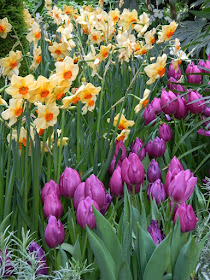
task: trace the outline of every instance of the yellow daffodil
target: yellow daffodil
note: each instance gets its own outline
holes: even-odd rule
[[[52,56],[55,60],[62,59],[63,59],[67,56],[69,55],[69,49],[68,49],[69,47],[67,43],[66,42],[60,43],[54,42],[53,45],[48,47],[49,50]]]
[[[29,42],[33,42],[35,47],[36,47],[38,42],[41,38],[41,30],[39,24],[37,22],[33,22],[32,26],[31,27],[31,32],[30,30],[29,34],[27,34],[26,38]]]
[[[122,64],[123,62],[124,61],[129,62],[129,59],[131,55],[132,55],[136,48],[136,39],[134,35],[131,35],[128,31],[124,31],[126,32],[120,33],[117,36],[117,45],[119,48],[118,52],[120,53],[119,58],[119,60]]]
[[[63,106],[61,108],[65,109],[69,108],[70,104],[72,103],[74,105],[78,104],[76,103],[80,101],[80,97],[78,93],[76,91],[76,93],[70,96],[64,97],[62,100]]]
[[[28,28],[31,28],[34,21],[34,18],[32,18],[28,10],[26,8],[25,10],[24,8],[23,13],[24,20]]]
[[[41,51],[41,47],[39,46],[38,48],[34,48],[33,53],[33,61],[30,67],[30,70],[36,70],[39,65],[41,62],[42,58],[41,53],[42,53]]]
[[[45,0],[45,6],[47,10],[51,10],[52,8],[52,0]]]
[[[53,9],[48,12],[48,16],[49,15],[53,18],[54,22],[54,23],[59,24],[62,22],[62,10],[55,6],[54,5]]]
[[[19,70],[21,63],[20,65],[20,60],[22,57],[22,52],[20,51],[15,51],[17,52],[11,51],[9,52],[9,56],[4,58],[0,59],[0,66],[4,67],[3,68],[3,75],[9,77],[7,78],[11,78],[13,74],[17,75],[19,74]]]
[[[124,130],[129,128],[127,127],[132,127],[135,123],[135,122],[131,120],[127,120],[123,114],[121,114],[121,116],[118,127],[119,130]],[[117,114],[114,119],[113,125],[116,127],[119,117],[120,114]],[[110,119],[107,119],[108,123],[110,122]]]
[[[119,19],[120,13],[119,9],[115,8],[117,9],[109,11],[109,15],[111,18],[114,24],[115,25]]]
[[[12,26],[8,21],[7,17],[4,17],[6,18],[0,19],[0,37],[4,39],[7,37],[7,33],[11,31],[12,30]]]
[[[56,86],[53,91],[53,92],[47,99],[47,103],[54,103],[52,102],[60,101],[65,95],[65,94],[68,89],[69,88],[67,88],[63,86]]]
[[[100,51],[98,55],[97,54],[97,58],[101,61],[100,62],[104,60],[108,57],[111,46],[111,44],[107,45],[109,46],[105,46],[101,45],[100,47]]]
[[[86,60],[88,65],[93,69],[91,76],[94,77],[97,71],[98,65],[100,64],[100,60],[97,58],[95,49],[93,45],[91,45],[91,50],[85,57],[84,55],[84,60]]]
[[[138,37],[142,36],[147,30],[149,26],[149,22],[150,20],[147,14],[144,12],[141,16],[140,14],[139,20],[139,24],[135,24],[134,28],[138,34]]]
[[[69,6],[65,5],[63,7],[63,12],[68,15],[73,15],[74,11],[74,10],[73,6]]]
[[[155,80],[163,76],[164,76],[165,72],[165,68],[167,57],[167,55],[165,54],[163,54],[162,57],[158,57],[156,63],[151,64],[145,67],[144,70],[147,75],[150,79],[147,82],[148,86],[149,85],[155,82]]]
[[[9,120],[8,126],[10,127],[17,122],[17,118],[21,116],[23,112],[23,99],[12,99],[12,97],[9,101],[9,108],[1,113],[3,119],[5,120]]]
[[[0,105],[7,105],[7,103],[1,96],[0,94]]]
[[[34,85],[34,89],[30,91],[30,96],[29,101],[32,103],[36,103],[34,102],[38,101],[42,103],[42,102],[46,102],[50,97],[54,87],[54,84],[48,79],[43,76],[40,75]]]
[[[89,35],[88,37],[89,41],[90,41],[94,44],[98,44],[98,46],[103,39],[103,33],[102,35],[101,31],[97,31],[93,30]]]
[[[118,141],[122,141],[120,140],[125,141],[128,137],[128,136],[130,133],[130,129],[123,129],[120,134],[117,135],[116,140]]]
[[[134,110],[136,114],[143,108],[141,107],[146,107],[147,103],[149,102],[148,97],[150,93],[150,90],[149,89],[145,89],[143,96],[142,100],[141,98],[139,104],[136,106]]]
[[[35,84],[33,75],[30,74],[25,77],[21,77],[19,76],[13,75],[11,79],[11,84],[5,91],[14,98],[18,99],[19,98],[29,99],[30,97],[30,93],[29,95],[30,90],[34,89]]]
[[[124,30],[128,30],[130,28],[134,28],[135,26],[134,22],[135,23],[139,22],[138,18],[138,14],[136,10],[132,10],[131,13],[128,9],[124,9],[122,14],[120,15],[120,19],[118,23],[120,27],[121,26],[122,26]]]
[[[155,38],[154,36],[156,32],[156,30],[154,27],[153,29],[149,31],[144,34],[145,41],[147,45],[152,46],[155,42]]]
[[[40,103],[37,104],[38,110],[38,118],[34,120],[34,125],[39,129],[45,129],[51,126],[54,126],[57,122],[57,117],[59,114],[59,109],[54,102],[49,104],[43,105]]]
[[[137,43],[136,46],[135,53],[134,51],[135,56],[140,55],[140,56],[145,55],[148,51],[148,50],[152,48],[152,46],[150,45],[145,44],[144,46],[144,43],[141,41]]]
[[[178,38],[176,38],[174,42],[174,55],[178,55],[177,54],[180,49],[180,42]]]
[[[30,127],[30,138],[28,134],[29,133],[25,130],[26,129],[22,127],[20,128],[19,139],[19,150],[21,150],[23,146],[26,147],[27,143],[27,137],[29,137],[29,154],[30,154],[31,138],[33,142],[34,140],[34,134],[33,129],[34,128]],[[12,133],[12,140],[13,138],[16,142],[18,138],[18,134],[17,130],[13,130]],[[8,143],[10,143],[10,134],[8,134],[7,139]]]
[[[175,21],[173,21],[169,24],[171,25],[163,25],[162,27],[162,31],[158,33],[158,39],[157,44],[164,42],[165,42],[169,41],[174,34],[175,31],[178,25]]]

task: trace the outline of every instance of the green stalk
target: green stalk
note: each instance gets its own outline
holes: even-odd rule
[[[61,121],[61,132],[60,141],[59,152],[58,159],[57,174],[57,182],[59,181],[61,170],[60,170],[62,158],[62,151],[63,147],[62,143],[64,131],[65,116],[65,112],[67,111],[62,110]]]
[[[80,111],[81,109],[80,110],[81,105],[80,107],[80,101],[77,106],[77,162],[79,162],[80,156]]]
[[[87,231],[85,231],[85,238],[83,246],[82,259],[82,263],[84,261],[86,249],[87,249]]]
[[[49,181],[51,176],[51,142],[52,128],[50,127],[48,132],[49,142],[48,141],[49,146],[48,144],[50,151],[48,152],[47,163],[47,181]]]

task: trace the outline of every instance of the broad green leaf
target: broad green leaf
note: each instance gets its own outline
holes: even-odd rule
[[[66,251],[72,255],[73,255],[74,251],[74,247],[71,245],[67,243],[62,243],[60,248],[65,251]]]
[[[173,272],[176,262],[176,261],[180,251],[180,224],[179,215],[178,218],[177,218],[173,233],[171,241],[171,264],[172,270]]]
[[[147,265],[145,269],[143,279],[145,280],[149,280],[153,279],[158,280],[162,280],[163,278],[163,276],[167,268],[170,261],[170,250],[171,232],[170,232],[168,236],[158,245],[151,256]],[[178,279],[180,280],[182,278]]]
[[[2,222],[1,220],[0,229],[0,233],[4,232],[5,228],[6,230],[7,225],[9,222],[8,221],[10,217],[12,214],[12,212],[6,216],[3,220]]]
[[[117,279],[120,280],[133,280],[133,279],[128,263],[127,263],[124,261],[121,265],[118,277]]]

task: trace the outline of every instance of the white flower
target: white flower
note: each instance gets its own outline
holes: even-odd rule
[[[154,14],[154,18],[155,17],[160,19],[163,18],[163,11],[161,10],[155,9],[153,10]]]
[[[168,16],[167,15],[164,19],[170,23],[172,22],[172,19]]]

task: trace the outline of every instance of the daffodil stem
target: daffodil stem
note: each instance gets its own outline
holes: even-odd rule
[[[80,154],[80,101],[77,106],[78,106],[77,109],[77,162],[79,162]]]
[[[51,154],[52,153],[48,152],[47,165],[47,181],[51,180],[50,179],[51,167]],[[51,150],[51,140],[52,130],[50,126],[48,135],[49,139],[49,143],[48,141],[49,145],[49,149]]]
[[[58,159],[57,174],[57,182],[59,181],[61,170],[60,171],[61,163],[62,155],[63,143],[62,145],[64,131],[65,115],[65,110],[62,110],[61,117],[61,132],[60,141],[59,152]]]

